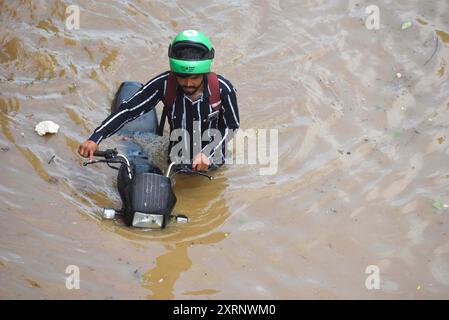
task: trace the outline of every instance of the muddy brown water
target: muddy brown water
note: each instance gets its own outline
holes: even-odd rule
[[[449,43],[449,3],[445,1],[123,1],[0,1],[0,169],[0,298],[73,299],[244,299],[449,298],[449,209],[443,205],[449,203],[449,83],[448,79]],[[167,45],[176,33],[187,28],[198,28],[210,36],[217,50],[214,70],[229,78],[237,88],[243,129],[279,129],[279,167],[275,175],[259,175],[260,165],[231,165],[217,172],[212,183],[200,177],[181,177],[176,180],[177,205],[174,211],[190,215],[191,223],[172,226],[162,232],[145,232],[128,229],[119,222],[98,219],[99,208],[119,206],[113,171],[102,166],[83,168],[75,149],[107,115],[115,91],[123,80],[145,81],[167,69]],[[67,30],[65,8],[72,3],[80,7],[80,30]],[[58,135],[39,137],[33,127],[42,120],[52,120],[61,126]],[[375,4],[380,8],[380,30],[366,29],[366,6]],[[65,270],[71,264],[80,268],[80,290],[67,290]],[[371,265],[379,267],[380,289],[368,291],[366,268]],[[113,147],[121,139],[115,135],[102,144]],[[400,30],[405,21],[413,22],[411,28]]]

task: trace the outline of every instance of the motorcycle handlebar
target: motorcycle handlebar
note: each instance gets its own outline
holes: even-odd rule
[[[96,157],[105,157],[103,158],[108,159],[112,158],[117,155],[117,150],[113,149],[107,149],[103,151],[99,150],[95,151],[93,155]]]
[[[106,153],[105,151],[101,151],[97,150],[98,151],[95,151],[93,155],[97,157],[104,157]]]
[[[94,152],[94,157],[102,157],[106,160],[95,160],[83,163],[84,166],[95,163],[112,163],[122,163],[127,165],[130,176],[131,178],[130,168],[129,163],[125,156],[121,156],[117,157],[118,153],[116,149],[107,149],[103,151],[99,150]],[[193,170],[190,164],[175,164],[173,161],[169,166],[165,176],[169,178],[179,173],[185,174],[198,175],[206,177],[211,180],[214,178],[210,176],[207,173]]]
[[[93,155],[96,157],[102,157],[105,159],[103,160],[96,160],[88,161],[83,163],[83,166],[86,166],[90,164],[99,163],[107,163],[109,166],[109,163],[123,163],[129,166],[129,162],[125,156],[121,156],[119,155],[117,150],[115,149],[107,149],[103,151],[99,150],[95,151]]]

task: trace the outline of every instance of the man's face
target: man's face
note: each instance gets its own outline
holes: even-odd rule
[[[191,75],[187,77],[183,77],[177,76],[176,77],[178,83],[182,88],[186,95],[192,95],[196,93],[201,87],[203,83],[203,75],[201,74],[194,74],[196,75]]]

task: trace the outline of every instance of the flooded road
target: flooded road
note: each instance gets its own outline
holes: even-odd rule
[[[449,84],[448,77],[449,45],[449,1],[430,1],[163,1],[12,1],[0,0],[0,279],[0,298],[5,299],[232,299],[386,299],[449,298]],[[119,207],[114,171],[102,166],[82,167],[82,159],[75,154],[78,146],[109,113],[111,102],[122,80],[145,81],[168,69],[167,46],[177,32],[192,28],[201,30],[210,37],[217,51],[213,69],[231,80],[237,89],[242,129],[278,129],[278,169],[275,175],[259,175],[260,165],[230,165],[214,173],[214,182],[200,177],[177,177],[175,188],[178,201],[174,212],[188,215],[192,220],[186,225],[172,225],[164,231],[146,232],[126,228],[120,221],[103,221],[97,216],[102,207]],[[33,131],[36,123],[50,119],[61,126],[58,135],[40,137]],[[80,29],[68,30],[65,24],[67,5],[80,6]],[[73,265],[80,267],[80,290],[66,289],[67,267]],[[380,29],[368,29],[366,23],[368,5],[379,7]],[[366,284],[368,266],[378,267],[380,289],[368,290]],[[121,139],[117,135],[101,143],[102,148],[115,146]]]

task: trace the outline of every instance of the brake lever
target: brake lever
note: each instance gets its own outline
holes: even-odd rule
[[[121,161],[117,160],[105,160],[101,159],[103,160],[97,160],[87,161],[83,163],[83,166],[86,166],[91,164],[100,163],[122,163]]]
[[[195,174],[206,177],[210,180],[213,180],[214,178],[212,176],[208,175],[205,173],[199,172],[195,172]]]
[[[175,172],[175,174],[180,173],[195,175],[198,175],[206,177],[210,180],[213,180],[213,177],[208,175],[205,173],[197,171],[195,171],[191,169],[184,168],[184,169],[179,170]]]
[[[83,164],[83,166],[87,166],[87,165],[96,163],[100,161],[101,160],[92,160],[90,161],[85,161]]]

